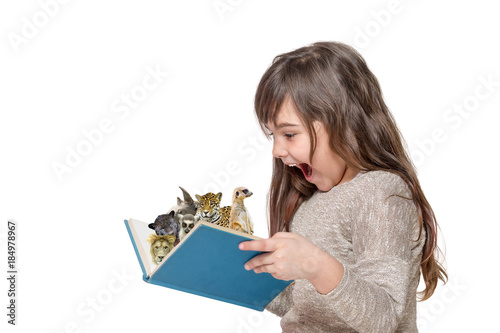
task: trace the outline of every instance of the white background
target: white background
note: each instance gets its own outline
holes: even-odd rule
[[[7,219],[17,220],[18,292],[17,327],[7,325],[7,280],[0,282],[1,327],[20,332],[88,332],[129,331],[280,332],[279,320],[272,315],[145,284],[122,220],[132,217],[149,222],[175,204],[181,185],[193,194],[208,189],[224,192],[223,204],[228,205],[233,187],[246,185],[256,194],[247,201],[259,236],[266,236],[265,199],[271,172],[271,144],[258,141],[262,136],[253,112],[253,98],[258,81],[275,55],[321,40],[341,41],[357,47],[379,80],[387,102],[396,119],[417,165],[422,186],[438,217],[450,280],[428,301],[418,304],[420,332],[496,331],[499,293],[494,269],[498,250],[498,166],[500,83],[498,32],[500,24],[492,1],[249,1],[241,0],[169,1],[39,1],[4,1],[0,6],[0,97],[1,186],[0,203],[2,276],[6,275],[6,247]],[[150,69],[160,71],[159,83],[148,91],[140,88]],[[121,99],[133,93],[139,101],[128,108]],[[59,177],[53,168],[57,163],[68,166]],[[69,152],[78,149],[86,154],[79,160]],[[104,121],[106,133],[95,132]],[[83,133],[93,133],[93,145]]]

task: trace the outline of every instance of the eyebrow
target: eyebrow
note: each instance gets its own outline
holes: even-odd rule
[[[299,126],[298,124],[294,124],[285,122],[283,123],[278,124],[277,123],[276,128],[279,129],[286,127],[290,127]]]

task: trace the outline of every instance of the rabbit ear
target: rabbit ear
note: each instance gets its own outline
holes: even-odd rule
[[[189,206],[193,204],[194,202],[194,201],[187,191],[181,187],[179,186],[183,193],[185,205],[186,203]]]

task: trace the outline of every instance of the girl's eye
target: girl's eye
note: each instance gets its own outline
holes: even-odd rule
[[[288,138],[292,138],[296,135],[292,133],[288,133],[284,135]]]

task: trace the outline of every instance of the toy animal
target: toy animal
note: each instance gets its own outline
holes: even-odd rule
[[[147,238],[147,242],[150,243],[150,253],[153,263],[158,265],[172,249],[174,247],[174,243],[176,239],[174,235],[166,235],[160,236],[155,234],[152,234]]]
[[[179,236],[181,241],[186,235],[187,235],[196,224],[199,220],[200,219],[196,217],[192,214],[185,214],[187,215],[178,214],[181,228],[180,231]]]
[[[231,210],[229,228],[236,230],[242,231],[252,235],[254,231],[254,226],[250,216],[244,204],[244,199],[250,197],[253,193],[244,187],[238,187],[234,189],[233,193]]]
[[[155,230],[156,235],[162,236],[165,235],[174,235],[176,238],[174,245],[177,245],[180,240],[179,239],[180,225],[178,221],[174,217],[175,213],[172,209],[168,214],[159,215],[156,219],[155,222],[148,225],[149,228]]]
[[[167,211],[172,211],[172,209],[175,213],[175,216],[174,216],[177,221],[180,222],[178,214],[184,215],[188,214],[192,214],[192,215],[196,214],[197,209],[197,205],[198,203],[194,201],[190,195],[186,190],[179,186],[183,193],[184,200],[181,200],[178,196],[177,199],[177,205],[172,207]]]
[[[216,194],[209,192],[202,196],[196,195],[198,202],[198,207],[195,217],[196,215],[199,219],[225,227],[229,227],[230,206],[220,207],[220,203],[222,195],[222,193],[220,192]]]

